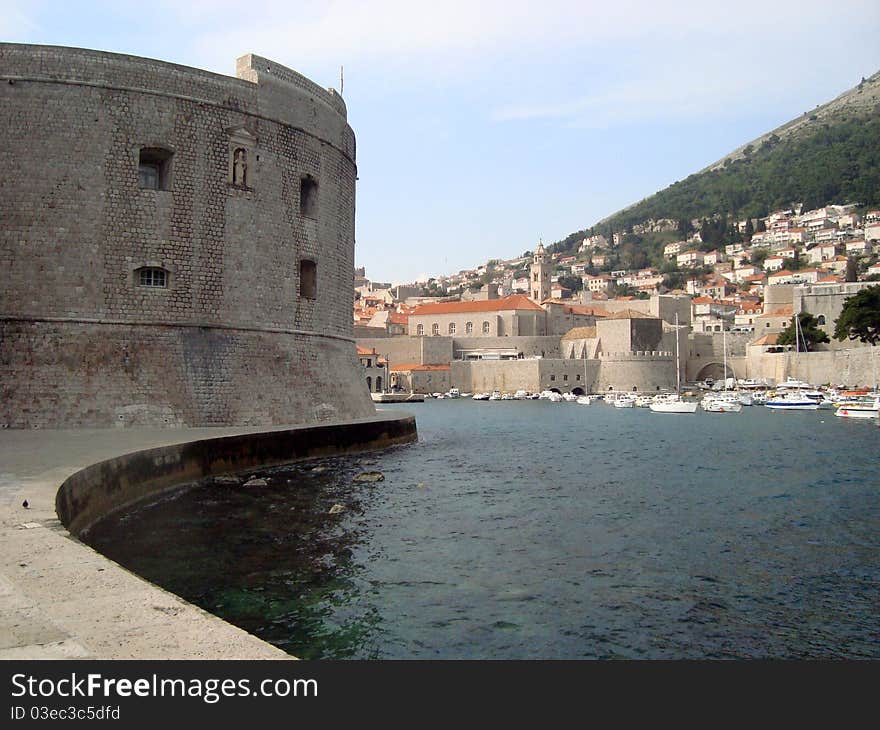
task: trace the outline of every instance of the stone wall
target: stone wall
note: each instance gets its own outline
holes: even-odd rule
[[[477,337],[471,338],[457,337],[453,338],[453,348],[456,358],[461,350],[488,349],[502,349],[515,350],[522,353],[525,358],[540,356],[551,358],[561,357],[559,336],[513,336],[509,337]]]
[[[148,59],[69,48],[0,44],[0,124],[3,128],[0,251],[6,281],[0,293],[1,423],[22,427],[133,424],[203,425],[276,424],[365,416],[375,412],[358,369],[351,329],[356,145],[341,98],[282,66],[253,55],[239,59],[237,79]],[[161,183],[154,189],[140,186],[139,169],[145,150],[161,150]],[[143,286],[138,272],[146,267],[166,272],[164,286]],[[233,177],[233,150],[245,150],[246,176]],[[308,271],[314,267],[314,293],[308,290]],[[309,201],[301,200],[302,190],[313,190]]]
[[[554,389],[564,393],[580,388],[585,392],[591,392],[599,366],[598,360],[533,359],[529,360],[485,361],[452,362],[452,384],[465,392],[490,392],[494,390],[513,393],[520,389],[532,392]]]
[[[837,350],[802,353],[785,352],[781,353],[750,353],[748,360],[748,377],[770,379],[776,383],[784,381],[789,376],[817,385],[825,384],[844,385],[855,387],[875,387],[880,377],[880,354],[877,347],[864,347],[845,350]]]
[[[663,346],[663,327],[660,319],[599,319],[596,324],[597,336],[600,341],[602,351],[608,353],[659,351]]]
[[[834,339],[834,330],[836,321],[840,315],[847,298],[853,296],[863,289],[873,286],[880,286],[877,282],[853,282],[837,284],[795,286],[793,290],[794,312],[808,312],[818,319],[820,329],[824,330],[829,337],[830,343],[820,346],[824,349],[849,349],[867,346],[857,341],[846,340],[842,342]]]
[[[601,363],[595,385],[595,392],[618,391],[645,391],[654,392],[660,390],[675,389],[676,385],[675,362],[674,355],[607,355],[603,354],[598,361]]]
[[[391,366],[406,364],[448,364],[453,358],[453,339],[448,337],[419,337],[399,336],[387,338],[368,338],[358,339],[358,345],[370,349],[375,349],[380,355],[388,357]]]

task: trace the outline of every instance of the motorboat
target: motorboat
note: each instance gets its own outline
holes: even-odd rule
[[[838,417],[867,419],[880,417],[880,394],[872,398],[868,397],[854,398],[838,403],[834,415]]]
[[[699,405],[698,401],[687,401],[682,399],[678,393],[672,393],[668,394],[661,394],[654,397],[649,407],[652,412],[659,413],[695,413]]]
[[[471,399],[474,401],[488,401],[490,397],[490,393],[474,393]]]
[[[444,394],[448,398],[457,398],[461,397],[460,389],[453,387]]]
[[[764,404],[765,407],[780,410],[818,410],[820,406],[820,402],[796,390],[782,391],[781,394],[778,390],[775,395],[767,400]]]
[[[743,407],[742,403],[738,400],[733,400],[711,397],[707,397],[702,400],[700,404],[703,410],[707,412],[722,413],[740,413]]]
[[[613,406],[617,408],[633,408],[635,405],[636,398],[629,394],[624,393],[618,395],[613,402]]]
[[[802,399],[807,399],[816,403],[818,408],[831,409],[834,405],[833,401],[825,395],[822,391],[808,383],[789,377],[787,380],[777,385],[775,389],[776,396],[788,396],[792,395]]]

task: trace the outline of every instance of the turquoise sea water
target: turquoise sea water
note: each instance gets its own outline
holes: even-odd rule
[[[830,411],[796,413],[753,407],[736,414],[661,415],[646,410],[527,401],[476,402],[444,400],[409,406],[418,419],[419,443],[361,457],[320,461],[249,473],[268,477],[269,486],[252,488],[197,485],[105,521],[90,532],[87,541],[117,561],[191,601],[302,658],[876,658],[880,655],[880,490],[877,463],[880,430],[875,423],[835,418]],[[373,485],[352,481],[359,472],[380,470],[386,479]]]

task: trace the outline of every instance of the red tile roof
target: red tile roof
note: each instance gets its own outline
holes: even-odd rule
[[[541,307],[526,296],[521,294],[516,294],[501,299],[458,302],[432,303],[418,306],[411,314],[411,316],[497,311],[522,310],[530,310],[543,311]]]

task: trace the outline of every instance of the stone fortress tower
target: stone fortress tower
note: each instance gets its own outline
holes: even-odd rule
[[[530,267],[530,277],[531,299],[539,304],[550,296],[550,288],[551,272],[552,266],[548,263],[547,256],[542,241],[540,241],[533,255],[533,262]]]
[[[356,359],[352,319],[355,189],[355,140],[342,98],[283,66],[251,54],[238,59],[236,78],[143,58],[62,47],[0,44],[0,167],[0,253],[5,279],[0,298],[0,424],[7,427],[268,425],[301,424],[369,416],[375,413]]]

